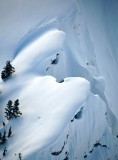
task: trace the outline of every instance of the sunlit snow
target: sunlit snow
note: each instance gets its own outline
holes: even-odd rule
[[[118,48],[118,4],[117,0],[110,1],[96,0],[32,0],[15,0],[7,1],[0,1],[0,71],[2,71],[7,60],[10,60],[15,69],[12,77],[4,82],[0,77],[0,131],[3,135],[4,129],[8,132],[10,125],[12,128],[12,134],[4,144],[0,146],[0,160],[17,160],[20,152],[22,156],[22,160],[83,160],[118,160],[118,109],[117,105],[118,85],[118,76],[117,72],[118,64],[118,56],[117,52]],[[20,103],[19,107],[22,115],[15,119],[7,120],[5,117],[5,108],[9,100],[15,101],[18,98]],[[5,146],[7,149],[6,155],[2,156]],[[6,126],[3,126],[3,120]]]

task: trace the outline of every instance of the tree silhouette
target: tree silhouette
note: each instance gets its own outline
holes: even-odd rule
[[[19,106],[18,108],[19,104],[19,99],[17,99],[14,103],[13,113],[17,116],[15,117],[21,117],[19,116],[23,114],[19,111]]]
[[[8,137],[7,135],[8,139],[11,135],[12,133],[11,129],[11,125],[8,132]]]
[[[12,75],[15,71],[15,69],[11,64],[9,60],[8,62],[7,60],[6,65],[3,69],[4,69],[1,73],[1,77],[4,81],[12,76]]]
[[[5,147],[3,152],[3,156],[5,156],[7,151],[6,147]]]
[[[6,115],[5,117],[7,118],[7,120],[11,120],[9,119],[14,118],[13,107],[12,103],[14,103],[10,100],[9,99],[7,106],[7,108],[5,108],[6,112],[5,111]]]
[[[0,131],[0,140],[2,136],[1,132]]]
[[[5,126],[5,122],[3,121],[2,120],[3,126]]]
[[[1,135],[0,141],[0,145],[4,144],[5,143],[7,139],[6,138],[6,131],[4,129],[3,135]]]
[[[19,100],[18,99],[14,102],[14,106],[13,103],[11,100],[8,101],[7,108],[5,108],[6,112],[5,110],[6,116],[4,116],[8,119],[6,120],[10,120],[10,119],[19,117],[21,117],[19,116],[23,114],[19,111],[19,106],[18,108],[19,104]]]
[[[22,160],[22,154],[20,152],[19,154],[18,157],[19,155],[19,160]]]

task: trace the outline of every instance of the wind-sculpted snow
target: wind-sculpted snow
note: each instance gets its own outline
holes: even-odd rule
[[[18,46],[16,50],[15,51],[15,56],[24,48],[28,45],[30,44],[41,36],[45,34],[47,32],[53,29],[57,29],[60,25],[58,19],[56,18],[53,19],[47,22],[43,21],[39,22],[41,23],[39,24],[34,28],[31,30],[25,35],[24,36],[20,41]]]
[[[35,68],[37,68],[37,64],[40,64],[44,60],[50,56],[61,50],[62,47],[63,49],[63,44],[66,36],[65,33],[56,29],[52,29],[48,31],[47,31],[29,44],[25,46],[24,47],[19,53],[16,57],[13,62],[13,64],[15,67],[17,72],[23,72],[30,69],[30,73],[33,72],[35,72]],[[54,45],[55,41],[57,43]],[[19,66],[21,64],[23,65],[21,65],[19,69]]]
[[[85,100],[88,96],[89,92],[89,83],[85,80],[81,78],[67,78],[64,83],[57,83],[54,78],[50,77],[46,77],[42,78],[38,77],[31,80],[18,96],[21,102],[21,109],[23,114],[22,118],[20,118],[18,123],[15,127],[15,139],[17,139],[17,141],[12,141],[11,147],[11,151],[16,153],[21,152],[24,156],[24,157],[35,152],[39,151],[53,142],[54,142],[61,133],[73,116],[81,106]],[[9,140],[9,144],[11,143]]]
[[[118,160],[118,111],[117,107],[118,83],[117,65],[118,63],[117,44],[118,34],[117,30],[118,26],[117,19],[118,12],[117,7],[118,5],[117,0],[110,1],[96,0],[86,1],[88,0],[43,0],[40,1],[36,0],[32,1],[28,0],[19,2],[12,0],[9,2],[0,2],[0,16],[2,15],[1,21],[0,36],[1,43],[0,50],[0,59],[1,57],[0,69],[4,67],[3,63],[8,60],[12,60],[11,64],[15,67],[15,72],[9,80],[4,82],[0,78],[0,110],[1,114],[0,119],[0,133],[12,126],[12,136],[8,139],[6,144],[1,146],[0,157],[3,160],[14,160],[18,159],[18,154],[22,153],[22,160],[69,160],[95,160],[96,158],[102,160]],[[20,102],[20,109],[23,114],[18,119],[7,121],[5,117],[5,107],[9,99],[14,101],[18,98]],[[7,150],[6,157],[2,158],[3,151],[6,146]],[[9,15],[5,14],[7,5],[9,5]],[[5,128],[2,124],[3,120],[6,123]],[[11,8],[16,5],[16,8]]]
[[[55,29],[52,21],[52,28],[47,28],[45,32],[39,31],[39,36],[30,42],[26,39],[25,45],[21,49],[14,59],[12,63],[16,71],[14,77],[8,82],[6,87],[8,91],[3,90],[4,97],[11,99],[18,97],[21,102],[21,110],[23,114],[22,118],[19,118],[16,126],[16,120],[12,120],[12,123],[10,122],[7,123],[7,127],[14,123],[15,129],[15,133],[14,137],[9,140],[8,145],[10,146],[9,151],[11,153],[10,157],[15,158],[13,153],[22,153],[25,159],[29,159],[29,155],[36,153],[35,158],[38,152],[54,142],[64,130],[68,123],[87,98],[89,94],[90,90],[89,82],[82,78],[68,78],[64,79],[63,83],[59,83],[53,78],[48,76],[44,77],[41,76],[40,67],[38,68],[45,60],[57,53],[59,54],[62,52],[66,37],[66,34],[62,31]],[[9,156],[5,156],[9,159]],[[45,25],[44,28],[45,31]],[[50,63],[51,66],[51,60]],[[14,85],[11,84],[14,83]]]

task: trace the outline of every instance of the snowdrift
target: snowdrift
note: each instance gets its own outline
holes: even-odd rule
[[[12,135],[7,139],[6,143],[0,146],[0,159],[5,160],[15,160],[20,159],[19,152],[23,160],[75,160],[95,160],[93,159],[102,160],[108,159],[114,160],[118,160],[118,111],[117,107],[118,83],[117,65],[118,61],[117,49],[118,33],[117,29],[118,25],[117,21],[118,13],[117,9],[118,5],[117,0],[110,1],[94,0],[89,1],[85,0],[45,0],[41,1],[37,0],[32,1],[28,0],[22,1],[12,0],[10,2],[0,1],[0,21],[1,25],[0,30],[0,72],[8,59],[15,69],[15,73],[5,83],[0,77],[0,131],[3,135],[5,129],[7,134],[10,126],[12,129]],[[18,98],[20,103],[19,107],[22,115],[15,119],[7,120],[5,117],[5,108],[9,100],[15,101]],[[7,151],[4,157],[3,154],[6,146]]]

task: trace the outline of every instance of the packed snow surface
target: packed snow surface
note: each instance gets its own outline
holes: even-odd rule
[[[98,0],[33,0],[15,0],[7,1],[0,1],[0,70],[1,72],[7,60],[10,60],[15,70],[11,78],[4,82],[0,77],[0,131],[3,135],[5,129],[7,133],[11,125],[12,129],[12,135],[7,139],[6,143],[0,146],[0,159],[5,160],[17,160],[20,152],[23,160],[85,160],[83,159],[92,160],[107,160],[118,160],[118,109],[117,105],[118,85],[118,76],[117,72],[118,64],[118,56],[117,52],[118,48],[118,1],[116,0]],[[8,120],[5,117],[5,108],[9,100],[15,101],[18,98],[20,103],[19,107],[22,114],[19,118]],[[3,153],[5,146],[7,150],[6,154],[3,158]],[[4,127],[2,121],[6,122]]]

